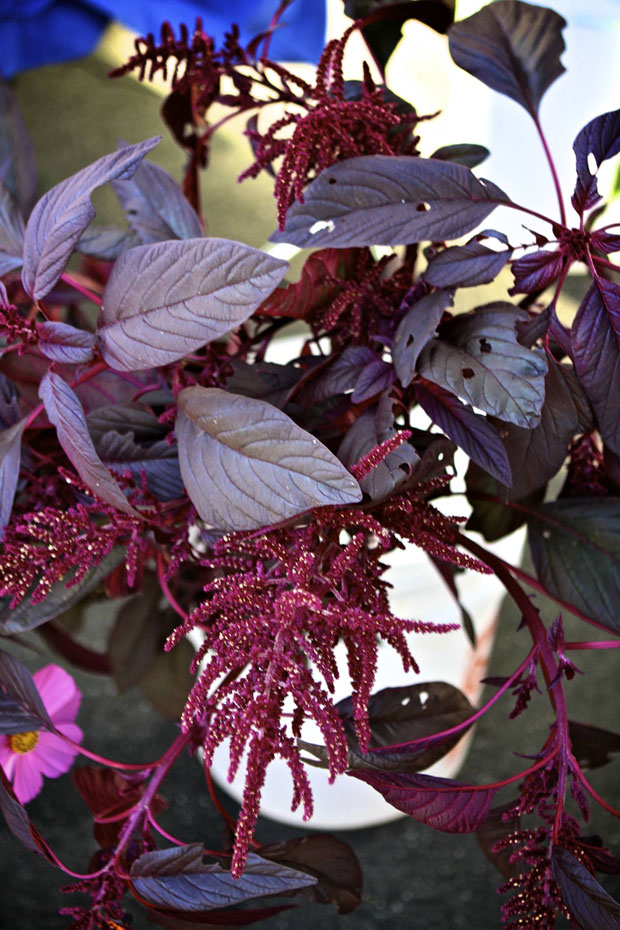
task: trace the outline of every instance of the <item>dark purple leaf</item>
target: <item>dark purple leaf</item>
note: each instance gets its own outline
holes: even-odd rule
[[[317,879],[317,884],[300,889],[299,893],[319,903],[335,903],[339,914],[348,914],[361,903],[361,897],[363,878],[360,864],[354,852],[347,843],[329,834],[313,834],[291,839],[285,842],[260,847],[261,857],[311,875]]]
[[[243,910],[212,910],[191,912],[168,909],[145,908],[145,914],[149,922],[163,927],[167,930],[216,930],[220,927],[231,927],[246,926],[276,915],[295,906],[287,904],[261,908],[247,908]]]
[[[620,285],[600,279],[592,284],[581,303],[571,331],[571,352],[577,374],[586,392],[594,410],[603,440],[616,454],[620,454],[620,422],[617,399],[620,395]]]
[[[594,425],[590,406],[572,366],[558,363],[551,360],[545,381],[545,401],[543,405],[539,425],[529,430],[509,424],[496,423],[497,428],[501,430],[513,477],[513,484],[508,496],[512,500],[523,498],[545,485],[558,471],[564,462],[569,444],[576,433],[592,429]]]
[[[125,775],[113,770],[89,765],[73,768],[71,775],[73,782],[78,792],[94,816],[93,832],[96,840],[102,848],[108,848],[116,845],[126,818],[118,817],[119,814],[129,814],[134,805],[139,801],[145,791],[145,773],[136,773]],[[149,805],[154,815],[166,808],[167,803],[158,793]],[[105,822],[100,822],[108,818],[118,818]]]
[[[193,387],[182,390],[178,396],[177,432],[181,472],[186,489],[201,518],[212,526],[227,530],[253,529],[272,524],[317,506],[349,504],[362,498],[359,486],[353,477],[330,451],[309,433],[299,427],[283,412],[260,400],[233,395],[219,389]]]
[[[539,506],[537,515],[528,517],[530,549],[538,578],[551,595],[569,603],[607,628],[620,633],[620,614],[617,607],[620,602],[620,498],[575,498],[559,500]]]
[[[250,853],[242,877],[237,879],[217,864],[204,865],[202,861],[203,849],[199,843],[188,846],[145,853],[133,863],[130,874],[132,887],[144,901],[157,907],[172,908],[188,912],[227,907],[255,897],[291,892],[298,888],[315,884],[317,879],[303,872],[288,868]]]
[[[0,181],[0,276],[22,265],[22,257],[25,225],[23,219],[13,195],[9,189]]]
[[[351,399],[353,403],[358,404],[370,399],[390,388],[395,380],[395,374],[394,367],[389,363],[375,356],[374,360],[365,365],[359,373]]]
[[[590,242],[593,250],[602,252],[606,254],[611,254],[620,251],[620,235],[616,235],[602,231],[596,230],[590,234]]]
[[[478,144],[473,144],[463,143],[443,146],[432,153],[431,158],[436,159],[455,162],[464,165],[469,168],[474,168],[487,159],[490,153],[486,147]]]
[[[0,180],[10,191],[22,215],[28,216],[36,199],[37,175],[34,146],[26,128],[20,111],[12,91],[8,84],[3,79],[0,83]]]
[[[93,494],[119,510],[128,514],[137,515],[111,474],[98,456],[89,434],[83,409],[77,396],[70,386],[58,375],[49,370],[40,383],[39,394],[44,404],[48,418],[55,427],[60,445],[82,479]]]
[[[524,524],[526,519],[525,514],[518,508],[511,507],[505,503],[507,495],[505,485],[501,484],[472,460],[466,474],[466,490],[467,498],[472,507],[472,512],[466,524],[466,528],[481,533],[487,541],[494,541],[503,538]],[[520,502],[526,506],[537,506],[544,497],[544,486],[527,497],[521,498]],[[519,480],[518,472],[514,480]]]
[[[69,364],[79,364],[89,361],[93,356],[93,351],[96,343],[95,336],[91,333],[61,322],[46,321],[37,324],[37,333],[39,337],[39,349],[46,357],[58,362]]]
[[[564,261],[562,254],[557,251],[538,250],[514,261],[511,266],[515,283],[509,294],[532,293],[543,290],[557,278],[561,272]]]
[[[468,727],[464,727],[456,733],[445,737],[441,735],[444,731],[462,724],[474,714],[474,709],[464,694],[457,688],[444,682],[425,682],[420,684],[385,689],[371,696],[368,707],[371,736],[368,752],[362,754],[357,740],[352,699],[348,698],[338,703],[336,707],[343,722],[349,748],[349,768],[370,768],[385,771],[418,772],[429,767],[449,752],[467,732]]]
[[[461,448],[482,468],[504,485],[510,486],[512,481],[510,466],[505,449],[498,432],[485,418],[475,413],[470,406],[464,404],[452,394],[439,386],[427,381],[416,383],[416,398],[429,417]]]
[[[496,251],[487,247],[476,237],[465,245],[447,248],[432,259],[423,276],[427,283],[436,287],[475,286],[492,282],[506,264],[512,253],[510,249]]]
[[[12,512],[15,493],[19,476],[21,457],[21,443],[22,435],[26,420],[19,422],[0,432],[0,540],[3,534],[3,529],[9,521]]]
[[[116,227],[97,227],[92,225],[87,228],[78,241],[75,247],[76,251],[83,255],[96,258],[102,261],[115,261],[121,253],[132,247],[139,245],[140,241],[135,234]]]
[[[144,142],[124,148],[101,158],[51,189],[38,201],[31,214],[25,231],[23,281],[26,292],[35,300],[42,298],[50,291],[61,275],[81,235],[96,214],[89,198],[95,189],[114,179],[131,177],[144,156],[162,139],[158,136]]]
[[[151,575],[146,574],[140,593],[124,602],[119,609],[109,635],[107,652],[114,680],[120,693],[124,693],[130,688],[138,683],[151,666],[159,646],[171,628],[170,624],[164,630],[158,607],[161,596],[161,589]]]
[[[141,483],[142,471],[145,475],[148,487],[152,494],[160,500],[167,501],[181,497],[183,493],[183,483],[181,477],[176,446],[169,444],[164,438],[150,445],[140,445],[134,441],[133,433],[120,433],[114,430],[102,435],[96,443],[96,450],[101,459],[111,472],[120,475],[130,472],[139,487]]]
[[[0,705],[2,716],[0,720],[0,733],[7,733],[21,732],[28,729],[39,729],[43,726],[52,728],[52,724],[30,672],[14,657],[0,650],[0,695],[3,699]],[[30,721],[28,726],[23,725],[25,720]]]
[[[19,396],[15,385],[10,379],[0,372],[0,428],[5,429],[15,424],[20,419],[19,404]]]
[[[387,802],[414,819],[443,832],[454,833],[467,833],[476,830],[486,818],[493,798],[498,790],[492,786],[475,787],[448,779],[413,773],[366,771],[356,769],[347,773],[367,783],[381,794]]]
[[[552,855],[552,875],[558,886],[564,902],[574,920],[578,922],[580,930],[618,930],[620,926],[620,903],[613,899],[582,864],[564,848],[555,845]]]
[[[338,457],[348,467],[356,463],[378,445],[395,435],[397,431],[391,409],[392,402],[388,395],[386,400],[364,410],[347,433],[338,450]],[[410,474],[419,458],[412,445],[405,441],[359,481],[361,489],[374,499],[382,498]]]
[[[544,380],[547,369],[547,360],[542,350],[526,348],[517,342],[516,325],[528,317],[526,313],[505,302],[495,302],[457,317],[443,328],[441,338],[430,341],[421,353],[418,363],[418,371],[425,378],[443,387],[486,413],[523,427],[533,428],[539,421],[544,395]]]
[[[295,202],[289,210],[285,229],[271,236],[273,242],[287,242],[301,247],[387,245],[409,244],[426,240],[449,240],[465,235],[485,219],[497,205],[511,203],[506,194],[489,181],[478,179],[466,166],[435,159],[374,155],[354,158],[339,162],[324,170],[306,189],[303,204]]]
[[[576,159],[577,175],[576,187],[572,196],[572,204],[579,214],[592,207],[601,200],[597,185],[597,176],[599,168],[604,161],[613,157],[620,152],[620,109],[600,115],[589,122],[578,134],[573,144]]]
[[[67,588],[76,571],[71,571],[64,579],[53,584],[44,601],[35,604],[31,603],[30,595],[36,586],[37,581],[23,600],[15,608],[10,609],[10,598],[0,600],[0,634],[5,635],[19,634],[35,628],[58,616],[80,601],[91,591],[98,587],[107,575],[122,562],[125,556],[125,549],[119,546],[114,549],[94,568],[88,571],[77,583]]]
[[[611,762],[610,753],[620,753],[620,734],[592,725],[569,720],[568,725],[572,752],[581,767],[586,767],[592,769],[601,767]]]
[[[548,87],[566,71],[559,59],[566,46],[561,33],[567,22],[551,9],[513,0],[500,0],[452,26],[449,32],[449,50],[456,64],[494,90],[511,98],[524,107],[536,119],[540,102]]]
[[[25,809],[16,798],[11,785],[2,768],[0,768],[0,806],[8,827],[12,834],[28,849],[45,857],[51,864],[56,865],[47,845],[29,818]]]
[[[423,297],[414,303],[400,322],[395,334],[392,347],[392,353],[395,370],[403,387],[407,387],[413,378],[419,356],[423,348],[436,334],[436,330],[445,312],[453,303],[453,292],[439,290]]]
[[[154,660],[139,682],[139,689],[162,717],[176,724],[184,711],[188,695],[195,681],[194,676],[190,674],[189,668],[195,653],[188,640],[183,640],[171,652],[157,651]],[[168,633],[172,631],[173,623],[168,626]]]
[[[120,403],[112,405],[101,406],[88,413],[86,419],[89,432],[96,446],[103,436],[110,431],[116,431],[120,433],[130,433],[136,442],[146,444],[162,439],[165,431],[152,411],[145,405],[141,403]]]
[[[119,371],[133,371],[170,364],[243,323],[273,290],[284,275],[289,264],[249,246],[223,239],[212,238],[163,242],[140,246],[123,253],[116,262],[105,289],[98,327],[102,356],[111,367]]]
[[[157,165],[144,160],[130,180],[113,180],[112,185],[124,211],[131,229],[136,233],[143,244],[176,239],[187,239],[200,238],[203,234],[201,223],[196,213],[184,196],[180,187],[166,171]]]
[[[317,378],[312,381],[306,394],[309,403],[318,403],[339,394],[351,392],[355,386],[360,374],[360,370],[377,359],[377,353],[365,346],[348,346],[337,357]]]
[[[520,819],[518,815],[514,815],[506,819],[505,815],[516,807],[514,801],[501,806],[491,809],[486,819],[475,831],[476,838],[487,859],[495,866],[506,879],[516,878],[525,870],[525,864],[522,859],[510,860],[517,847],[512,844],[498,851],[494,848],[498,843],[503,842],[512,834],[520,830]]]
[[[285,406],[289,399],[291,392],[298,383],[303,373],[302,369],[293,363],[284,365],[276,363],[256,360],[251,364],[247,363],[240,359],[233,359],[232,363],[234,370],[232,376],[228,378],[226,384],[227,390],[232,393],[260,399],[281,409]]]

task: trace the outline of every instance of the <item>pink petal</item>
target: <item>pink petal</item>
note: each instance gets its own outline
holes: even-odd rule
[[[43,783],[43,779],[38,764],[36,753],[32,751],[21,756],[17,759],[13,784],[14,791],[19,801],[24,804],[33,799],[41,790]]]
[[[72,722],[77,715],[81,700],[81,694],[71,676],[62,668],[53,663],[34,673],[33,678],[47,711],[55,725],[62,722]]]
[[[0,740],[0,766],[4,771],[7,778],[12,779],[15,769],[16,761],[18,757],[17,754],[12,751],[9,744],[9,740],[7,736],[3,736]]]
[[[71,768],[77,751],[56,735],[45,731],[40,734],[36,749],[37,763],[41,773],[47,777],[54,778],[63,774]],[[81,731],[73,725],[64,725],[67,730],[70,726],[77,734],[81,738]]]

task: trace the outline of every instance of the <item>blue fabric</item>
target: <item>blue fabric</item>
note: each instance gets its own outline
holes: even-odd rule
[[[197,16],[202,16],[204,29],[220,43],[232,22],[239,24],[243,45],[268,26],[279,0],[0,0],[0,70],[7,78],[26,69],[80,57],[92,51],[108,22],[113,18],[142,35],[151,32],[158,38],[162,21],[167,20],[176,31],[181,21],[192,29]],[[325,0],[295,0],[282,17],[283,25],[273,34],[269,54],[274,60],[318,61],[324,44],[326,21]]]

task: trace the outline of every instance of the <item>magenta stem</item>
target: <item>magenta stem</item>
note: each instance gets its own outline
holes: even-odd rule
[[[616,640],[614,641],[586,641],[576,642],[578,641],[567,642],[563,645],[565,650],[592,650],[601,649],[620,648],[620,640]]]
[[[67,284],[99,306],[102,306],[102,298],[98,295],[81,284],[77,281],[69,274],[65,272],[61,275],[61,279]]]
[[[558,201],[561,221],[562,225],[566,226],[566,215],[562,191],[558,175],[555,164],[538,116],[534,116],[534,120],[545,154],[548,164],[550,168]]]

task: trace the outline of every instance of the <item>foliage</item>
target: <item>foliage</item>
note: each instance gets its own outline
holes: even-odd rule
[[[204,639],[188,674],[184,661],[166,711],[176,715],[175,690],[187,689],[179,735],[162,758],[141,768],[87,754],[101,766],[76,769],[75,786],[93,814],[101,855],[70,889],[91,895],[93,905],[64,908],[74,930],[125,927],[124,895],[133,892],[154,922],[173,927],[252,923],[291,905],[261,901],[255,908],[234,910],[238,902],[297,893],[348,911],[360,901],[361,879],[353,851],[327,835],[262,848],[253,837],[266,770],[276,756],[286,761],[293,779],[293,804],[312,817],[307,755],[335,776],[363,779],[402,812],[441,831],[475,832],[505,878],[503,917],[508,928],[552,928],[562,914],[580,928],[620,927],[620,908],[595,877],[620,867],[599,838],[580,833],[591,802],[620,817],[589,783],[583,769],[607,764],[620,736],[568,718],[566,693],[576,672],[571,651],[617,649],[620,563],[620,290],[609,255],[620,250],[616,225],[599,226],[598,168],[620,151],[620,111],[600,115],[576,138],[575,225],[570,226],[550,155],[549,160],[559,197],[559,218],[543,216],[472,172],[485,152],[458,141],[425,159],[418,154],[419,113],[364,70],[357,83],[343,80],[342,59],[349,34],[360,28],[383,66],[409,6],[379,1],[348,5],[366,17],[326,47],[311,84],[268,58],[270,30],[243,48],[234,27],[220,49],[201,28],[142,39],[122,73],[137,69],[142,79],[162,71],[172,82],[163,117],[189,158],[183,190],[144,158],[159,139],[122,146],[45,193],[28,215],[24,191],[32,188],[30,147],[9,137],[15,107],[5,103],[5,134],[13,165],[0,185],[1,310],[0,405],[1,632],[7,637],[36,628],[71,662],[111,672],[120,689],[147,682],[164,649],[179,654],[193,629]],[[408,542],[422,548],[452,586],[454,569],[495,574],[522,614],[515,669],[477,711],[458,690],[439,681],[373,694],[380,639],[398,652],[405,670],[422,674],[405,634],[439,635],[453,627],[393,615],[384,556]],[[561,74],[564,20],[553,11],[514,0],[500,0],[447,30],[456,64],[526,108],[549,152],[538,117],[542,95]],[[198,185],[212,135],[227,118],[208,122],[215,102],[245,116],[254,158],[242,177],[274,176],[276,241],[311,248],[299,282],[285,282],[286,262],[244,244],[204,236]],[[181,756],[203,750],[205,769],[223,740],[230,740],[230,777],[247,753],[246,790],[232,848],[206,851],[201,844],[158,846],[161,782]],[[533,691],[545,691],[555,718],[542,747],[505,781],[470,785],[420,771],[449,751],[475,721],[512,692],[511,717],[533,711]],[[0,664],[0,726],[5,734],[50,727],[26,670],[5,658]],[[105,656],[83,647],[57,618],[102,588],[118,612]],[[536,578],[498,558],[471,537],[471,528],[494,540],[527,522]],[[0,800],[9,827],[20,841],[71,875],[49,847],[3,779]],[[470,457],[466,491],[474,512],[467,528],[438,510],[433,501],[450,496],[455,445]],[[478,229],[499,205],[546,221],[549,233],[516,244],[494,229]],[[554,598],[560,610],[608,633],[610,640],[566,642],[561,613],[547,629],[527,586]],[[463,313],[454,312],[455,290],[491,281],[508,266],[515,280],[509,296]],[[128,229],[94,228],[91,192],[110,182],[127,214]],[[591,283],[570,328],[557,317],[558,299],[574,263],[584,265]],[[307,333],[302,352],[283,365],[264,361],[273,339],[302,322]],[[345,644],[352,696],[334,705],[335,646]],[[410,4],[441,32],[452,19],[451,4]],[[303,743],[300,727],[312,718],[325,745]],[[260,130],[258,118],[276,101],[285,113]],[[422,432],[411,421],[418,406],[435,424]],[[492,806],[508,785],[513,800]]]

